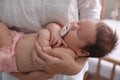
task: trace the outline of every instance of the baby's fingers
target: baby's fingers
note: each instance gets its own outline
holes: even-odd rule
[[[51,38],[50,42],[50,46],[51,44],[52,46],[56,44],[57,40],[56,38]]]
[[[64,40],[62,38],[62,43],[65,47],[69,47],[68,46]]]
[[[57,42],[54,47],[59,47],[61,45],[62,41],[61,39],[58,39]]]

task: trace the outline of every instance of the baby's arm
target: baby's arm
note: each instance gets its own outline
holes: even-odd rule
[[[46,29],[41,29],[38,33],[38,39],[37,40],[40,45],[42,48],[46,47],[49,48],[47,47],[51,48],[50,45],[49,41],[50,39],[50,32]]]
[[[51,35],[50,40],[50,45],[56,47],[60,46],[62,42],[62,39],[60,35],[61,26],[59,24],[55,23],[50,23],[46,26],[46,30],[47,28],[50,32],[50,37]]]

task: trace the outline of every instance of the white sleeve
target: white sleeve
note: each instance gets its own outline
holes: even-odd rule
[[[99,19],[100,17],[101,9],[101,5],[99,0],[78,0],[78,7],[80,16],[78,17],[81,19],[91,18],[94,19]]]

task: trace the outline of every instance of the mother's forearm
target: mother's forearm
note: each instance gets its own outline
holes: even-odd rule
[[[10,74],[17,78],[21,80],[31,80],[29,76],[28,77],[28,73],[15,72],[11,72]]]
[[[53,77],[54,77],[55,74],[49,73],[45,71],[32,71],[34,72],[24,73],[14,73],[16,72],[11,73],[12,75],[21,80],[47,80]]]
[[[88,58],[84,57],[79,57],[74,60],[77,62],[77,63],[79,67],[80,71],[84,68],[85,65]]]
[[[76,64],[80,65],[81,67],[85,67],[84,66],[88,58],[84,57],[79,57],[74,60],[78,63]]]

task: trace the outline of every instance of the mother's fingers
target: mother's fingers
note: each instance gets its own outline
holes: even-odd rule
[[[41,58],[38,56],[36,52],[35,51],[32,55],[32,60],[35,65],[40,67],[40,66],[45,64],[45,61]]]
[[[41,58],[46,62],[48,62],[54,58],[55,57],[53,57],[49,55],[44,52],[43,51],[40,46],[38,42],[35,42],[35,48],[37,55]]]

